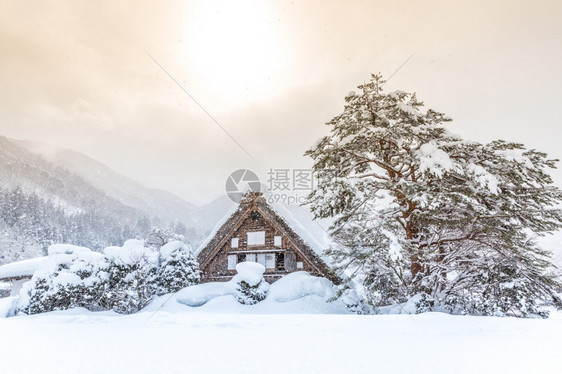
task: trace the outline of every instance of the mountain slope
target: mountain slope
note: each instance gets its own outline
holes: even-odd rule
[[[4,189],[12,189],[20,186],[25,193],[34,193],[46,200],[50,200],[56,205],[64,209],[68,214],[77,212],[90,211],[117,216],[127,221],[136,219],[140,216],[140,212],[113,199],[104,192],[96,188],[80,177],[49,162],[42,157],[29,151],[4,137],[0,136],[0,186]]]
[[[194,224],[196,206],[167,191],[148,188],[141,184],[114,171],[107,166],[81,153],[64,148],[54,147],[44,143],[27,141],[17,141],[17,143],[34,153],[42,156],[54,164],[82,178],[94,187],[102,191],[110,197],[122,204],[133,208],[152,218],[157,217],[165,226],[171,222],[181,222],[189,227]]]

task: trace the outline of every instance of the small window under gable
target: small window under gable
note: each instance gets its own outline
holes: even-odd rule
[[[282,237],[280,236],[274,236],[274,246],[277,247],[281,247],[282,245]]]
[[[265,245],[265,231],[259,231],[255,232],[248,232],[247,235],[247,244],[248,246],[257,245]]]
[[[231,241],[231,248],[238,248],[239,246],[239,239],[237,238],[232,238]]]
[[[237,259],[237,255],[229,255],[228,258],[228,270],[234,270],[236,269]]]

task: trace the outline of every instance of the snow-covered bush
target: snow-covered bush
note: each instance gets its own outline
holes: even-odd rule
[[[176,292],[183,288],[200,283],[200,275],[199,264],[194,256],[190,247],[180,241],[173,241],[161,246],[159,253],[159,267],[156,282],[157,289],[156,294],[161,295],[168,293]]]
[[[337,291],[337,300],[339,300],[345,305],[346,309],[353,313],[363,315],[370,314],[374,314],[374,310],[363,296],[360,296],[354,288],[346,287]]]
[[[76,307],[84,307],[90,310],[102,310],[100,303],[106,285],[104,279],[99,277],[99,270],[104,267],[104,258],[101,254],[93,252],[86,248],[69,245],[53,245],[48,248],[49,257],[45,267],[37,271],[29,282],[25,283],[20,292],[20,297],[18,303],[18,310],[28,314],[33,314]]]
[[[158,268],[158,252],[156,252],[144,247],[144,242],[139,240],[129,240],[121,247],[108,247],[104,251],[107,261],[107,267],[103,269],[106,274],[107,279],[106,288],[102,299],[104,307],[119,313],[126,314],[134,313],[140,310],[150,302],[155,294]]]
[[[236,264],[237,275],[234,276],[232,280],[236,285],[235,290],[235,299],[242,304],[249,305],[255,304],[265,299],[269,290],[269,285],[262,276],[265,271],[265,267],[261,264],[254,262],[247,261]]]
[[[520,272],[516,266],[510,266],[504,263],[503,265],[490,265],[487,270],[477,275],[475,281],[479,285],[470,289],[457,287],[445,292],[443,298],[443,303],[447,311],[457,314],[484,315],[530,317],[538,316],[543,317],[548,317],[548,312],[540,307],[536,297],[537,290],[533,280],[528,279]]]
[[[76,307],[83,307],[93,311],[100,310],[111,310],[124,314],[135,313],[147,305],[155,295],[175,292],[182,288],[199,283],[200,275],[198,264],[191,251],[190,247],[179,241],[170,242],[157,251],[147,248],[142,240],[127,240],[122,247],[107,247],[103,254],[90,251],[86,248],[69,245],[52,245],[49,249],[49,255],[45,266],[36,271],[31,281],[24,284],[18,304],[18,310],[27,314],[33,314]]]

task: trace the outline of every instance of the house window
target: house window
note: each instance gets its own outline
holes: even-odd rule
[[[238,263],[243,262],[246,260],[246,256],[243,254],[238,254],[237,257],[237,261]]]
[[[234,270],[236,269],[237,259],[237,255],[228,255],[228,270]]]
[[[238,248],[239,246],[239,239],[237,238],[232,238],[231,241],[231,248]]]
[[[256,262],[256,254],[246,254],[246,256],[245,260],[247,261]]]
[[[296,264],[297,269],[302,269],[304,268],[303,263],[304,262],[297,262],[297,266]]]
[[[280,271],[284,271],[285,269],[285,262],[284,253],[276,253],[276,269]]]
[[[277,247],[281,247],[282,245],[282,240],[281,236],[274,236],[274,246]]]
[[[257,262],[261,264],[265,267],[266,267],[266,254],[258,254],[257,257]]]
[[[265,265],[266,269],[275,269],[276,265],[276,260],[275,262],[276,257],[275,254],[271,253],[267,253],[269,254],[265,254]]]
[[[247,245],[250,246],[261,245],[265,245],[265,231],[260,231],[256,232],[248,232],[247,235]]]

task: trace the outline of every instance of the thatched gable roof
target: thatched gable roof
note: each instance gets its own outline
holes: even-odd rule
[[[266,202],[265,198],[260,193],[248,193],[242,200],[237,208],[212,232],[204,243],[196,251],[201,268],[204,268],[214,257],[253,211],[257,211],[268,221],[282,232],[291,242],[300,253],[312,264],[319,274],[320,274],[336,283],[340,283],[341,279],[334,274],[322,257],[323,251],[328,248],[326,244],[314,239],[312,235],[307,235],[303,226],[292,217],[290,212],[285,208],[278,206],[274,208]],[[306,236],[306,242],[302,237]],[[323,236],[328,236],[325,232]],[[298,235],[296,231],[300,231]]]

